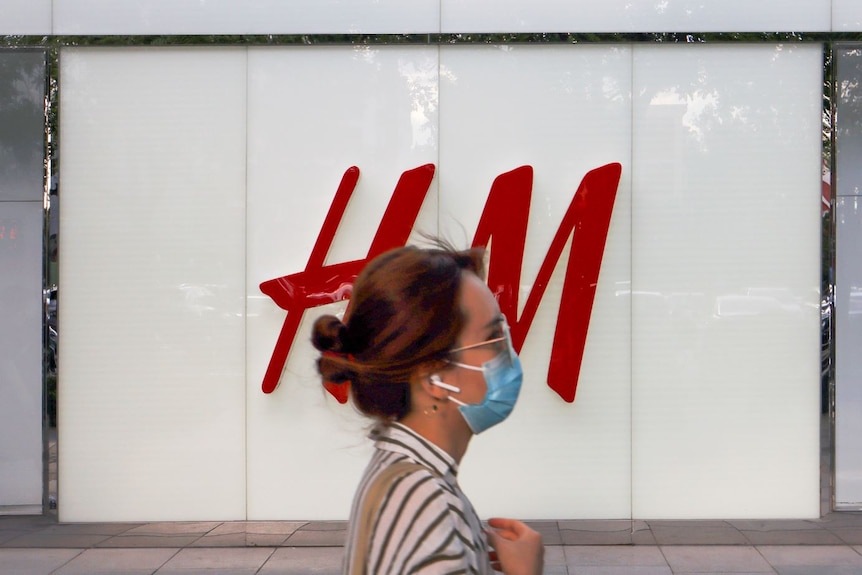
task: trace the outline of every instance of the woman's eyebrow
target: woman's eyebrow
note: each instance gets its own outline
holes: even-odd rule
[[[484,327],[487,329],[495,328],[501,323],[505,322],[507,320],[503,314],[499,314],[491,319]]]

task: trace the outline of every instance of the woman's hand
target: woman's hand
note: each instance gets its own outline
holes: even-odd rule
[[[541,535],[520,521],[512,519],[493,518],[488,521],[489,528],[485,531],[494,550],[491,554],[492,565],[495,570],[501,571],[506,575],[542,575],[544,550]]]

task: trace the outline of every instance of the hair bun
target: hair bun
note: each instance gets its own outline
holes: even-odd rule
[[[318,318],[313,325],[312,334],[312,343],[316,349],[322,352],[344,352],[345,342],[346,327],[339,318],[333,315],[325,315]]]

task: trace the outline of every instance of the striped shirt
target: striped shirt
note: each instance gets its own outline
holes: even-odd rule
[[[415,470],[392,482],[378,509],[367,552],[365,573],[369,575],[437,574],[475,573],[484,575],[493,573],[488,556],[488,543],[477,514],[457,483],[458,464],[441,449],[403,425],[395,423],[386,426],[378,426],[371,434],[376,450],[361,480],[353,503],[347,537],[344,572],[349,574],[354,555],[360,511],[368,487],[379,473],[393,463],[407,461],[420,464],[424,469]]]

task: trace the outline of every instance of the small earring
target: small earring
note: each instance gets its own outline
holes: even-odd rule
[[[431,411],[429,413],[429,408],[427,408],[422,412],[427,416],[428,416],[432,415],[438,411],[438,407],[437,404],[433,404],[429,407]]]

